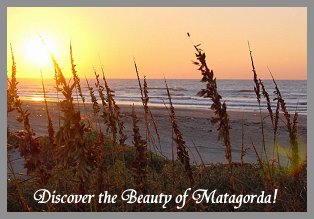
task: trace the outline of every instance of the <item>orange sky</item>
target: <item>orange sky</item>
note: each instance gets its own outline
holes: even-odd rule
[[[277,79],[307,79],[306,53],[307,49],[307,13],[306,8],[214,8],[87,8],[28,8],[8,8],[8,53],[10,43],[12,43],[17,64],[18,77],[40,77],[41,68],[45,78],[53,77],[53,68],[46,51],[39,39],[39,35],[45,38],[50,49],[54,53],[66,76],[70,76],[69,42],[72,41],[75,61],[79,75],[93,77],[93,67],[99,69],[101,60],[108,78],[135,78],[133,62],[133,57],[136,58],[141,75],[145,74],[149,78],[179,78],[200,78],[200,74],[191,62],[194,58],[194,50],[191,43],[202,43],[202,48],[206,51],[208,64],[214,71],[217,79],[251,79],[252,75],[247,43],[250,39],[258,75],[263,79],[269,79],[269,74],[266,67],[269,66]],[[10,75],[11,59],[7,61]],[[191,41],[187,36],[186,32],[191,33]]]

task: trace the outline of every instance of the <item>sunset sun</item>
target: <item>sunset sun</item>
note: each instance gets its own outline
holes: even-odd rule
[[[53,52],[54,48],[54,43],[49,39],[45,39],[44,43],[40,37],[35,35],[25,40],[23,44],[23,52],[25,56],[26,59],[34,65],[41,67],[48,65],[51,62],[49,52]]]

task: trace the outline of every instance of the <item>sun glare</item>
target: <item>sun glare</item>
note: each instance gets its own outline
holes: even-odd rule
[[[36,101],[44,101],[44,98],[42,97],[32,97],[31,100]]]
[[[49,51],[53,51],[53,43],[49,40],[45,38],[45,43],[43,43],[43,42],[39,36],[35,36],[28,39],[24,42],[24,49],[23,49],[25,57],[33,64],[38,65],[36,66],[42,67],[50,63],[50,58]]]

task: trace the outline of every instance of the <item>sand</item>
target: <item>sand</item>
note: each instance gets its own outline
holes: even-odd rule
[[[190,158],[193,163],[200,164],[201,160],[195,149],[196,146],[205,164],[220,162],[226,162],[224,152],[225,148],[222,140],[218,140],[218,135],[217,126],[210,123],[210,117],[213,115],[211,109],[193,109],[175,108],[179,128],[187,145],[190,149]],[[257,162],[255,153],[252,147],[252,142],[255,144],[259,152],[262,152],[262,141],[260,121],[260,116],[258,112],[239,112],[232,111],[228,112],[230,120],[230,135],[232,147],[232,157],[235,162],[240,162],[242,142],[245,148],[249,148],[244,158],[244,162]],[[172,148],[176,146],[172,139],[172,132],[167,110],[163,107],[152,107],[151,110],[154,116],[160,134],[161,142],[161,150],[163,155],[171,159],[172,155]],[[23,101],[23,106],[31,112],[30,123],[36,135],[47,135],[47,118],[43,102]],[[303,115],[299,115],[298,124],[298,131],[300,142],[300,151],[304,159],[306,151],[307,127],[307,116]],[[273,131],[270,119],[265,112],[263,113],[264,121],[264,130],[267,150],[270,158],[272,156],[273,146]],[[131,109],[129,105],[120,105],[123,118],[125,122],[125,132],[128,138],[126,142],[131,145],[133,139],[132,132]],[[289,148],[289,140],[288,133],[282,117],[280,122],[278,140],[279,148]],[[57,104],[54,102],[49,102],[48,104],[54,127],[56,131],[58,127],[58,117],[59,113]],[[8,126],[11,131],[16,131],[22,129],[22,124],[16,121],[16,112],[11,112],[8,116]],[[143,123],[143,109],[140,105],[135,108],[140,121],[139,123],[142,136],[145,139],[145,127]],[[87,105],[87,113],[85,114],[82,107],[81,111],[83,119],[92,116],[91,105]],[[14,165],[20,172],[23,165],[23,160],[16,160]],[[102,124],[102,129],[105,130],[105,126],[102,123],[101,119],[94,119],[95,122]],[[18,151],[12,153],[13,159],[18,157]],[[280,150],[282,156],[286,156],[286,150]],[[155,137],[154,131],[152,123],[150,129]],[[244,131],[242,139],[242,126]]]

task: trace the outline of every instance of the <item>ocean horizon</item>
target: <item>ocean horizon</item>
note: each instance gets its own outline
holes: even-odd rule
[[[259,111],[259,108],[254,90],[254,84],[253,80],[240,79],[236,80],[221,79],[217,81],[218,90],[222,98],[222,100],[226,102],[228,111],[237,111],[254,112]],[[198,79],[167,79],[167,81],[174,105],[176,107],[192,109],[209,108],[211,104],[211,100],[206,98],[198,97],[197,93],[207,85]],[[296,112],[305,115],[307,114],[307,80],[276,80],[289,112],[293,113]],[[115,93],[115,99],[118,104],[141,104],[141,97],[137,79],[108,79],[109,86]],[[18,78],[18,94],[22,100],[39,101],[43,101],[43,93],[42,89],[41,78]],[[149,102],[150,106],[163,106],[168,103],[164,79],[147,79],[149,95]],[[44,79],[47,101],[53,101],[62,100],[62,94],[57,95],[55,87],[55,81],[51,79]],[[272,80],[263,80],[264,85],[269,94],[272,101],[272,107],[276,107],[275,95],[274,93],[275,87]],[[87,103],[91,101],[85,78],[81,78],[81,87]],[[96,97],[99,101],[99,96],[95,86],[95,78],[88,78],[89,84],[94,87]],[[262,95],[261,102],[262,111],[267,111],[265,100]],[[74,91],[74,101],[76,101],[76,95]],[[99,81],[104,85],[103,80]]]

